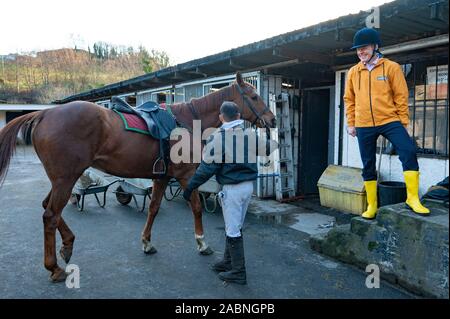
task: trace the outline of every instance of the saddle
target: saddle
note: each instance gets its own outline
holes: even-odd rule
[[[160,151],[159,156],[153,165],[153,174],[158,175],[165,175],[167,172],[169,150],[169,140],[171,132],[176,126],[176,120],[172,115],[153,101],[146,102],[135,108],[131,107],[127,102],[118,97],[112,97],[111,102],[111,109],[124,113],[133,114],[141,118],[146,123],[149,134],[154,138],[160,140]],[[158,169],[157,166],[162,166],[162,169]]]

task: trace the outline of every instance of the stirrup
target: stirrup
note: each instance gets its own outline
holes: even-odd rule
[[[158,175],[165,175],[166,173],[166,165],[164,159],[165,158],[160,157],[154,162],[153,167],[153,174]],[[161,161],[162,159],[162,167],[163,167],[162,171],[157,171],[156,169],[156,165],[157,165],[159,161]]]

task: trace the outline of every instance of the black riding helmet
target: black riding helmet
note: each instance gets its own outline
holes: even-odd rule
[[[379,34],[375,29],[369,28],[365,28],[361,29],[357,32],[356,33],[353,40],[353,45],[350,49],[354,49],[372,44],[375,45],[381,46],[381,42]]]

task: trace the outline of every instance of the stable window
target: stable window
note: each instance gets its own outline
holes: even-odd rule
[[[185,89],[183,88],[175,88],[174,91],[174,103],[180,103],[185,101]]]
[[[413,137],[417,147],[417,153],[448,157],[449,144],[448,123],[448,65],[446,59],[439,59],[437,58],[433,60],[421,61],[402,65],[408,85],[409,93],[409,110],[410,124],[408,128],[409,134]]]
[[[171,89],[157,92],[154,92],[153,91],[151,100],[159,104],[165,104],[169,105],[173,104],[173,93]]]
[[[204,95],[217,91],[224,87],[228,86],[233,80],[226,80],[228,81],[223,81],[216,83],[205,84],[204,87]]]
[[[189,85],[185,87],[184,86],[185,92],[185,100],[186,102],[190,102],[192,98],[197,98],[202,96],[203,94],[203,88],[202,84],[197,84],[193,85]]]
[[[229,77],[231,78],[225,80],[209,83],[203,85],[204,88],[203,95],[207,95],[208,94],[216,91],[224,87],[229,85],[235,81],[235,77]],[[258,74],[256,73],[249,73],[251,74],[246,74],[242,76],[244,81],[250,84],[255,87],[256,91],[259,92],[258,78]]]

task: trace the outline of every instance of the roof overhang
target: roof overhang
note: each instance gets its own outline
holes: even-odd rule
[[[362,11],[356,14],[349,15],[291,32],[216,54],[190,61],[137,77],[67,97],[54,103],[63,103],[75,100],[87,100],[96,101],[115,95],[165,86],[169,86],[197,79],[231,73],[237,71],[260,70],[264,72],[282,73],[287,72],[298,74],[305,78],[317,76],[325,72],[329,72],[338,66],[356,62],[356,56],[350,49],[354,33],[365,25],[365,20],[369,13]],[[448,40],[448,13],[449,1],[423,0],[399,0],[380,6],[380,33],[384,47],[392,47],[403,43],[446,34]]]

